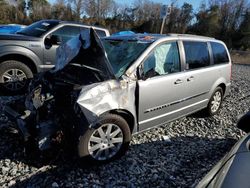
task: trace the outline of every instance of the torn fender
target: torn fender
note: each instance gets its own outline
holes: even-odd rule
[[[110,80],[100,83],[96,83],[83,87],[77,100],[77,101],[89,124],[91,126],[95,125],[98,120],[98,117],[107,112],[111,110],[126,110],[130,112],[134,117],[137,123],[136,116],[135,93],[136,85],[136,81],[114,80]]]

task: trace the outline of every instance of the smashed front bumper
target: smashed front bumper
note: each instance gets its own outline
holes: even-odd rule
[[[25,111],[26,114],[24,115],[22,115],[13,109],[9,106],[5,106],[4,108],[3,106],[3,111],[4,113],[8,118],[9,119],[16,121],[16,124],[18,129],[21,133],[23,135],[24,141],[28,141],[28,139],[30,136],[30,135],[27,129],[25,120],[23,119],[27,118],[27,117],[29,113],[28,111]]]
[[[15,123],[17,129],[23,138],[24,142],[24,143],[28,143],[27,146],[31,147],[32,150],[40,151],[44,151],[49,149],[53,147],[52,146],[61,142],[61,139],[57,139],[62,136],[62,133],[59,127],[55,121],[51,120],[42,121],[34,124],[35,116],[31,111],[27,110],[25,110],[22,114],[16,111],[11,107],[7,105],[3,109],[6,116]],[[26,148],[27,151],[31,148]]]

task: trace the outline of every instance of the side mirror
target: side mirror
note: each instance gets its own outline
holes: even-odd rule
[[[48,49],[52,47],[52,43],[51,42],[50,37],[46,37],[44,43],[46,49]]]
[[[47,37],[46,37],[44,42],[46,49],[48,49],[52,47],[52,45],[60,45],[62,41],[61,39],[62,38],[56,35],[51,35]]]
[[[138,66],[136,70],[136,75],[138,80],[142,79],[140,80],[146,80],[144,75],[143,66],[142,64]]]
[[[51,35],[50,40],[52,45],[60,45],[62,41],[61,37],[57,35]]]

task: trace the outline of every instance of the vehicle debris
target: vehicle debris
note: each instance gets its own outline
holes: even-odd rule
[[[4,123],[8,122],[8,118],[5,114],[1,114],[0,117],[0,123]]]

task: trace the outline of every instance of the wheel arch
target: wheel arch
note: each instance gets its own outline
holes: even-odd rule
[[[217,87],[221,87],[223,91],[223,95],[225,95],[226,89],[226,83],[227,83],[225,78],[222,77],[220,78],[215,82],[214,83],[211,88],[209,92],[208,98],[210,99],[212,96],[212,95]]]
[[[123,109],[113,109],[111,110],[106,112],[101,115],[102,116],[106,114],[115,114],[120,116],[128,123],[131,133],[131,134],[136,132],[137,130],[136,124],[136,120],[132,113],[127,110]]]
[[[226,84],[224,83],[219,84],[217,87],[221,87],[223,91],[223,97],[225,94],[226,88]]]
[[[0,63],[1,63],[8,60],[13,60],[21,62],[30,68],[31,70],[34,74],[38,72],[37,66],[36,65],[34,61],[30,58],[24,55],[18,54],[7,54],[0,57]]]

